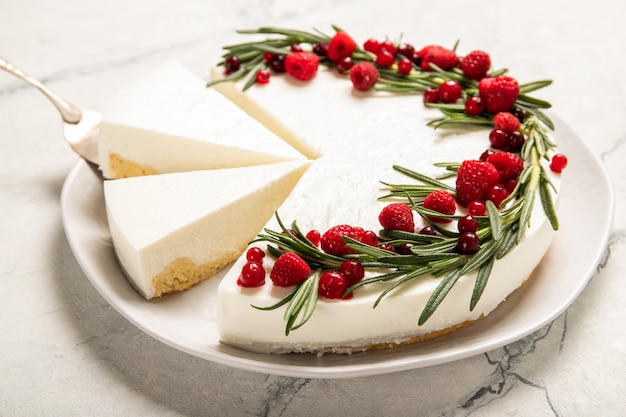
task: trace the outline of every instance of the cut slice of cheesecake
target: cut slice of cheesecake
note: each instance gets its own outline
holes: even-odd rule
[[[142,77],[129,84],[114,98],[105,111],[99,139],[100,168],[105,178],[116,178],[163,173],[258,165],[304,158],[303,156],[215,90],[205,88],[205,82],[180,64],[171,61],[158,66]]]
[[[237,258],[288,195],[308,166],[308,161],[289,161],[280,163],[246,167],[164,174],[105,181],[104,189],[108,221],[116,253],[122,267],[132,284],[147,299],[186,289],[212,276],[222,267]]]

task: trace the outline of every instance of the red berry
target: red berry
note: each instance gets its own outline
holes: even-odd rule
[[[410,73],[412,69],[413,65],[411,61],[407,58],[403,58],[398,61],[397,68],[398,66],[398,72],[405,75]]]
[[[285,61],[285,69],[287,73],[298,80],[307,81],[314,77],[319,67],[319,58],[316,54],[308,52],[294,52],[286,56]]]
[[[342,74],[348,71],[353,67],[354,63],[353,59],[352,58],[348,56],[338,60],[335,63],[336,68],[338,72]]]
[[[292,252],[286,252],[277,259],[270,274],[270,278],[275,285],[282,287],[296,286],[306,279],[310,272],[310,268],[306,262],[298,255]]]
[[[439,100],[443,103],[454,103],[461,97],[462,93],[462,88],[456,81],[452,80],[447,80],[439,86]]]
[[[382,250],[384,250],[390,252],[395,253],[395,249],[394,248],[391,244],[385,243],[378,247]]]
[[[312,52],[317,55],[322,57],[326,57],[327,56],[328,48],[328,44],[324,43],[317,43],[312,46]]]
[[[293,52],[302,52],[303,50],[303,48],[298,44],[292,44],[290,47],[290,51]]]
[[[505,141],[503,149],[510,152],[520,152],[525,142],[524,134],[520,131],[514,131],[507,134],[507,140]]]
[[[390,67],[394,64],[395,60],[395,56],[387,50],[383,49],[381,49],[379,53],[376,56],[376,64],[383,67]]]
[[[491,146],[495,149],[504,149],[506,143],[508,139],[508,134],[500,129],[493,129],[489,135],[489,139]]]
[[[516,180],[524,169],[524,161],[516,154],[508,152],[498,152],[488,157],[487,162],[492,164],[499,172],[499,182],[504,183],[509,180]]]
[[[318,288],[318,294],[323,297],[331,299],[341,299],[348,288],[348,283],[346,277],[338,271],[327,271],[320,276]]]
[[[256,74],[255,78],[255,82],[258,84],[268,84],[270,80],[270,74],[269,70],[263,69],[265,70],[259,70]]]
[[[487,112],[494,114],[511,110],[517,100],[520,91],[518,82],[515,78],[508,76],[497,76],[499,77],[484,78],[479,82],[478,89],[480,97],[484,100]]]
[[[486,198],[494,203],[495,206],[499,208],[502,202],[510,195],[508,191],[500,184],[495,184],[497,185],[492,186],[488,192]]]
[[[512,114],[508,112],[500,112],[494,116],[493,123],[494,121],[494,129],[499,129],[507,133],[511,133],[520,129],[520,122],[518,118]]]
[[[448,191],[442,190],[435,190],[428,195],[424,200],[423,205],[424,208],[438,212],[447,215],[453,215],[456,210],[455,200]],[[446,223],[452,220],[433,217],[432,216],[428,219],[434,222]]]
[[[380,48],[379,53],[382,51],[386,51],[393,56],[395,56],[397,49],[395,45],[392,41],[388,40],[384,41],[380,43]]]
[[[334,36],[331,39],[328,44],[327,56],[331,61],[335,62],[343,58],[351,56],[354,51],[355,51],[357,46],[355,41],[345,32],[336,32]]]
[[[361,228],[343,224],[331,227],[321,237],[321,249],[327,253],[332,255],[341,256],[348,254],[352,254],[356,252],[348,248],[343,240],[343,237],[348,237],[360,241],[364,238],[365,231]]]
[[[460,218],[457,223],[457,228],[460,233],[471,232],[476,232],[478,228],[478,220],[471,215],[467,215]]]
[[[483,51],[476,50],[470,52],[460,60],[460,67],[461,69],[467,77],[475,80],[480,80],[486,76],[491,66],[490,55]]]
[[[468,212],[473,216],[482,216],[486,214],[486,206],[484,202],[480,201],[473,201],[468,204]]]
[[[479,159],[480,161],[485,162],[491,155],[495,154],[495,152],[489,149],[486,149],[481,155]]]
[[[371,246],[376,246],[378,243],[378,236],[372,231],[362,231],[361,235],[357,240],[362,243]]]
[[[465,206],[474,201],[485,201],[488,191],[499,181],[499,173],[495,167],[490,163],[476,160],[467,160],[462,162],[457,172],[456,185],[456,193],[459,203]]]
[[[517,180],[513,179],[511,179],[506,181],[502,184],[505,189],[509,194],[510,195],[515,189],[517,185]]]
[[[379,215],[379,222],[385,230],[399,230],[413,233],[415,228],[413,213],[411,209],[407,204],[401,203],[392,203],[383,208]]]
[[[340,266],[339,272],[346,278],[349,287],[359,282],[363,279],[365,274],[365,270],[361,262],[355,259],[345,259]]]
[[[439,88],[429,87],[424,91],[423,96],[423,100],[425,104],[432,103],[437,103],[439,100]]]
[[[419,234],[426,235],[432,235],[432,236],[436,235],[436,231],[430,226],[426,226],[419,231]]]
[[[315,230],[311,230],[306,234],[306,238],[315,246],[319,246],[321,239],[321,235],[319,231]]]
[[[561,173],[563,169],[567,166],[568,160],[566,156],[562,154],[556,154],[551,158],[550,168],[553,172],[557,173]]]
[[[485,109],[484,101],[478,96],[472,96],[468,97],[465,103],[465,110],[466,114],[471,115],[479,115],[483,113]]]
[[[235,72],[239,70],[241,66],[241,64],[240,59],[236,56],[231,56],[226,59],[224,66],[227,75]]]
[[[255,262],[262,263],[265,256],[265,252],[261,249],[257,247],[251,247],[247,250],[246,255],[246,257],[247,261],[251,262]]]
[[[434,64],[444,70],[449,70],[456,66],[458,62],[458,58],[455,52],[442,46],[436,45],[429,45],[416,52],[421,59],[421,69],[426,70],[431,70],[430,63]]]
[[[265,52],[264,55],[264,61],[267,63],[269,63],[274,56],[275,55],[271,52]]]
[[[380,50],[380,43],[377,39],[371,38],[367,40],[366,40],[363,46],[364,50],[374,54],[377,55]]]
[[[458,253],[463,254],[472,254],[478,251],[480,247],[480,242],[478,237],[475,233],[469,232],[465,232],[460,235],[457,242],[457,249]]]
[[[350,78],[354,88],[360,91],[366,91],[375,85],[379,78],[379,72],[373,64],[369,62],[360,62],[352,67],[350,71]]]
[[[265,277],[266,273],[261,263],[255,262],[247,262],[243,267],[240,275],[237,281],[237,284],[244,287],[257,287],[265,284]]]
[[[286,70],[285,65],[285,61],[286,55],[280,54],[272,54],[268,62],[267,63],[269,67],[273,72],[278,73],[284,73]]]
[[[406,43],[402,43],[397,46],[396,53],[405,57],[409,59],[411,61],[415,53],[415,48],[411,45]]]

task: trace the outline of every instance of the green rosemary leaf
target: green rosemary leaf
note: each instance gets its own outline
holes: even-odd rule
[[[487,262],[493,259],[497,248],[496,241],[491,240],[486,243],[482,245],[478,252],[470,256],[465,264],[461,270],[460,275],[464,275],[470,273],[475,269],[480,267]]]
[[[264,307],[256,306],[252,305],[253,308],[260,310],[267,311],[276,309],[290,302],[296,293],[298,291],[299,287],[295,287],[288,295],[283,298],[278,302],[270,306]]]
[[[425,274],[429,272],[429,267],[417,269],[407,274],[400,279],[396,281],[391,285],[381,292],[379,296],[372,307],[375,309],[385,296],[398,287],[415,278]]]
[[[537,81],[531,82],[519,85],[520,93],[521,94],[526,94],[546,87],[552,84],[552,80],[541,80]]]
[[[487,284],[489,278],[496,258],[492,256],[486,263],[482,265],[478,272],[473,290],[472,295],[470,302],[470,311],[473,311],[481,297]]]
[[[502,231],[502,221],[500,213],[493,202],[487,199],[486,204],[487,210],[493,238],[495,241],[499,241],[501,237]]]
[[[441,281],[428,300],[419,318],[418,324],[423,325],[434,313],[451,289],[456,283],[460,277],[460,269],[456,269],[451,272],[443,279]]]
[[[455,191],[454,187],[424,175],[403,167],[397,165],[393,165],[393,169],[409,177],[421,182],[425,184],[429,184],[442,189],[450,191]]]
[[[344,296],[350,294],[355,290],[363,286],[369,285],[374,283],[383,282],[389,281],[404,275],[406,274],[406,271],[401,270],[397,270],[389,273],[376,276],[364,279],[350,287],[346,292]]]
[[[540,182],[539,191],[543,209],[550,222],[552,227],[555,231],[559,229],[559,223],[558,218],[552,197],[550,193],[549,184],[543,178]]]
[[[429,235],[416,233],[412,233],[398,230],[382,230],[378,233],[380,237],[388,239],[401,240],[405,240],[409,242],[420,244],[427,244],[437,242],[444,240],[444,238],[440,236],[434,235]]]
[[[531,108],[543,108],[543,109],[552,107],[551,106],[549,102],[536,98],[522,94],[520,94],[517,100],[518,100],[518,105],[520,101],[521,102],[522,102],[527,106]]]
[[[498,249],[495,254],[495,259],[500,259],[504,257],[517,243],[517,233],[516,228],[511,227],[507,231],[501,241],[499,242]]]
[[[412,253],[419,255],[430,255],[438,253],[447,252],[451,251],[456,245],[456,240],[452,239],[447,239],[441,242],[424,245],[416,245],[411,248]]]
[[[300,321],[297,325],[293,325],[293,321],[291,322],[292,326],[290,329],[292,331],[298,329],[308,321],[312,315],[316,307],[318,299],[318,293],[319,279],[321,275],[321,270],[318,270],[306,279],[311,281],[308,284],[306,297],[303,306],[304,310]],[[298,311],[298,315],[302,312]]]

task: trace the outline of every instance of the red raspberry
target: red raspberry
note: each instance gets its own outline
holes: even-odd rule
[[[464,206],[474,201],[484,201],[489,191],[494,185],[498,183],[499,177],[499,172],[491,163],[474,160],[467,160],[462,162],[457,172],[456,185],[456,193],[458,202]]]
[[[319,58],[316,54],[308,52],[294,52],[286,56],[284,61],[286,73],[299,80],[308,81],[314,77],[319,67]]]
[[[350,57],[355,50],[357,46],[355,41],[345,32],[336,32],[334,36],[331,39],[328,44],[327,56],[331,61],[335,62],[346,57]]]
[[[423,206],[424,208],[448,215],[453,215],[456,210],[456,206],[454,198],[452,197],[450,193],[444,190],[437,190],[432,192],[424,199]],[[452,220],[432,217],[428,219],[434,222],[445,223],[449,222]]]
[[[444,70],[448,70],[456,66],[458,62],[458,58],[455,52],[442,46],[436,45],[428,45],[416,53],[421,59],[421,69],[426,70],[431,70],[430,63],[432,63]]]
[[[515,131],[519,130],[521,124],[518,118],[512,114],[508,112],[498,112],[494,117],[494,129],[499,129],[507,133],[511,133]]]
[[[476,50],[470,52],[460,60],[460,67],[461,69],[467,77],[475,80],[480,80],[486,76],[491,66],[490,55],[483,51]]]
[[[488,157],[487,162],[492,164],[499,172],[499,182],[503,184],[508,181],[517,179],[523,170],[524,166],[523,160],[516,154],[508,152],[498,152]]]
[[[379,215],[379,221],[383,228],[387,230],[399,230],[409,232],[414,232],[415,227],[413,213],[411,209],[407,204],[399,203],[392,203],[383,208]]]
[[[318,294],[323,297],[331,299],[341,299],[348,287],[348,281],[344,275],[337,271],[326,271],[320,277],[318,288]]]
[[[343,224],[341,225],[333,226],[324,233],[321,238],[321,246],[322,250],[329,254],[339,256],[356,253],[356,252],[348,248],[342,238],[345,236],[360,241],[364,238],[365,231],[361,228]]]
[[[296,286],[306,279],[310,272],[310,266],[299,256],[292,252],[286,252],[277,259],[270,274],[270,278],[275,285],[282,287]]]
[[[483,78],[479,83],[478,88],[480,97],[484,100],[487,112],[494,114],[509,111],[514,105],[519,95],[519,84],[515,78],[508,76],[497,76],[499,77]]]
[[[462,88],[456,81],[452,80],[447,80],[439,86],[439,100],[443,103],[454,103],[461,97],[462,93]]]
[[[360,62],[352,67],[350,70],[350,78],[353,85],[355,89],[362,91],[366,91],[375,85],[379,78],[379,72],[373,64],[369,62]]]

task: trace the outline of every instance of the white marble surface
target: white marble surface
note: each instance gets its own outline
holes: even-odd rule
[[[553,103],[556,112],[572,125],[604,163],[615,185],[616,215],[605,256],[584,292],[564,314],[537,332],[504,348],[445,365],[372,377],[334,380],[312,380],[263,375],[224,367],[179,352],[142,333],[111,308],[90,285],[70,251],[61,223],[59,195],[65,177],[77,159],[61,138],[59,115],[38,91],[0,71],[0,246],[0,271],[3,289],[0,293],[0,416],[100,415],[155,415],[164,416],[221,415],[288,416],[301,415],[492,416],[617,416],[626,415],[626,341],[624,300],[626,296],[626,220],[623,215],[626,202],[626,66],[626,5],[610,0],[560,2],[536,0],[521,2],[484,1],[479,3],[456,0],[441,2],[326,0],[134,1],[22,0],[0,2],[0,53],[76,104],[101,110],[124,83],[163,59],[177,59],[205,78],[222,45],[235,39],[233,30],[271,24],[307,29],[337,23],[358,38],[401,34],[416,44],[439,43],[450,45],[460,38],[464,47],[488,50],[498,65],[511,67],[520,80],[553,78],[556,83],[541,95]],[[571,244],[584,245],[585,224],[580,225],[580,240]]]

